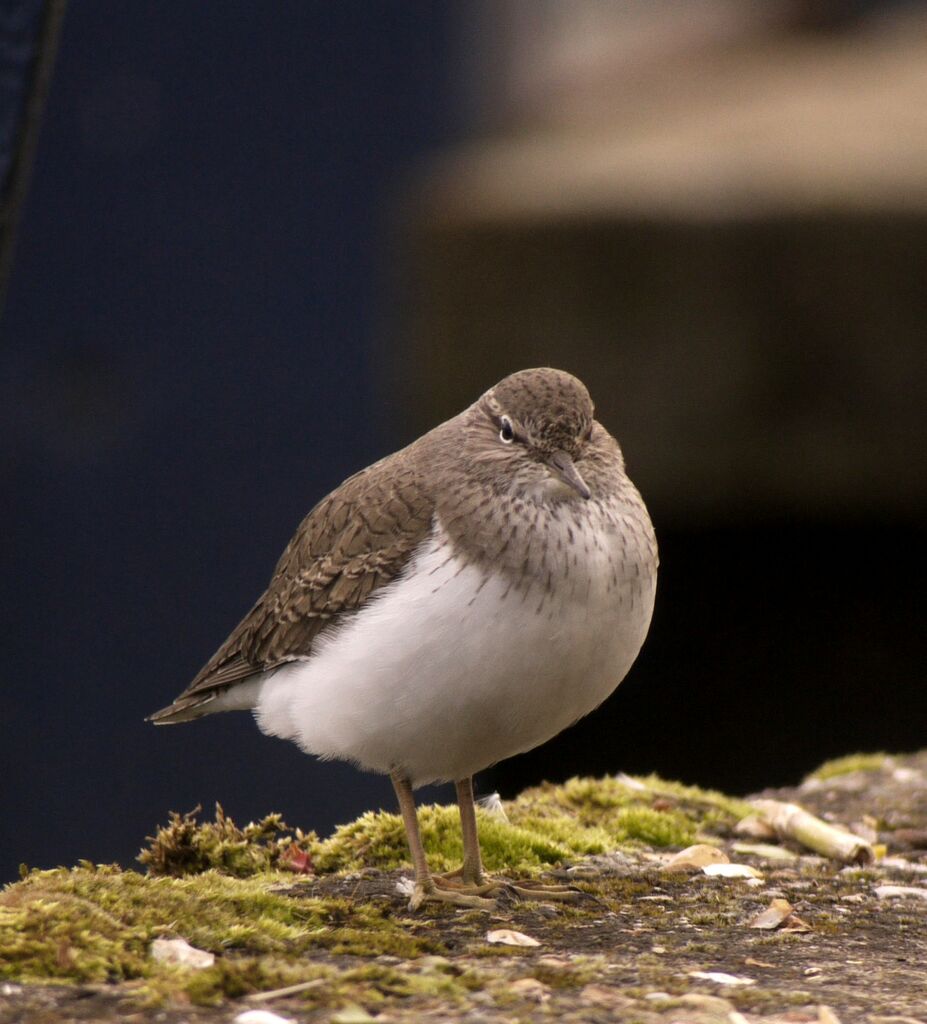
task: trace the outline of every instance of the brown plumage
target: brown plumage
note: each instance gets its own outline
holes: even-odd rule
[[[430,531],[435,511],[462,552],[476,561],[510,573],[515,583],[534,573],[543,559],[543,537],[519,539],[517,520],[530,510],[508,492],[509,471],[548,475],[540,466],[546,454],[562,449],[577,459],[590,483],[612,483],[614,464],[622,459],[617,444],[593,419],[593,404],[583,384],[564,372],[544,368],[512,374],[486,393],[477,403],[408,446],[350,477],[309,512],[279,560],[267,589],[214,655],[172,704],[149,717],[155,724],[173,724],[202,716],[215,696],[250,677],[312,654],[314,640],[330,624],[359,609],[378,588],[397,577]],[[502,416],[508,417],[524,444],[507,448],[497,443]],[[515,526],[499,530],[499,515],[516,520]],[[525,466],[520,458],[525,447],[538,457]],[[578,437],[589,442],[580,453]]]
[[[636,658],[651,620],[657,573],[656,543],[645,505],[625,473],[620,446],[598,422],[586,386],[565,372],[544,368],[513,373],[456,416],[410,445],[347,480],[308,514],[284,553],[264,594],[176,702],[151,717],[158,724],[186,721],[214,711],[251,709],[263,732],[294,741],[309,754],[344,759],[392,776],[416,868],[412,907],[427,899],[490,909],[486,895],[503,884],[484,879],[473,802],[472,774],[495,762],[538,745],[589,712],[613,691]],[[458,877],[441,879],[430,875],[417,825],[412,786],[454,779],[461,810],[465,862]],[[573,897],[561,887],[514,887],[523,896],[564,899]]]
[[[334,619],[359,609],[375,590],[399,574],[430,529],[434,506],[421,482],[417,461],[406,449],[380,461],[349,478],[308,513],[279,560],[267,589],[197,676],[172,704],[149,718],[158,725],[198,717],[197,710],[229,686],[284,663],[311,655],[314,638]]]

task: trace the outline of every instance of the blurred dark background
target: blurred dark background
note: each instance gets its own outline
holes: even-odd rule
[[[0,0],[0,289],[0,457],[3,545],[0,880],[12,877],[20,860],[40,867],[85,858],[127,862],[167,811],[220,801],[237,820],[280,809],[289,822],[325,832],[372,806],[393,806],[388,783],[262,737],[243,714],[157,731],[142,720],[180,691],[253,601],[301,516],[344,477],[466,405],[504,373],[527,365],[556,364],[585,378],[655,517],[664,560],[652,633],[630,677],[601,710],[545,747],[488,771],[477,785],[511,794],[528,782],[580,773],[653,772],[739,792],[794,781],[825,758],[859,749],[916,749],[927,737],[923,610],[927,492],[927,10],[919,3],[596,2],[284,3],[265,8],[107,3],[64,5]]]

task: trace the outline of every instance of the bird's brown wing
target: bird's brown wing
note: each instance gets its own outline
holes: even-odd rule
[[[330,621],[356,610],[381,586],[398,576],[430,530],[435,505],[422,487],[411,449],[380,461],[346,481],[308,513],[280,559],[267,590],[206,665],[173,704],[150,717],[159,724],[189,720],[207,712],[206,703],[232,685],[288,661],[307,657],[318,634]]]

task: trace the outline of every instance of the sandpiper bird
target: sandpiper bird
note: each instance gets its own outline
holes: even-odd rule
[[[483,875],[471,779],[478,770],[543,743],[597,707],[625,676],[642,646],[652,615],[658,559],[654,534],[644,502],[626,474],[620,446],[594,418],[591,396],[579,379],[559,370],[538,367],[509,375],[459,414],[403,449],[349,478],[308,513],[280,559],[267,590],[181,696],[150,718],[156,725],[188,721],[216,711],[251,710],[262,732],[294,741],[309,754],[346,760],[392,778],[416,871],[412,907],[429,900],[486,908],[502,883]],[[442,781],[456,782],[464,847],[463,867],[451,877],[430,874],[419,833],[413,788]],[[533,896],[539,889],[515,884],[516,892]],[[565,894],[553,886],[543,889],[544,898]]]

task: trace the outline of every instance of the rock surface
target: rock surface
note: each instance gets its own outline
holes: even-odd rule
[[[408,872],[389,864],[396,850],[380,843],[392,815],[369,816],[366,827],[370,866],[363,867],[362,829],[350,825],[353,845],[327,846],[302,834],[294,867],[235,879],[212,870],[178,879],[83,865],[69,872],[35,872],[0,894],[0,1024],[82,1021],[226,1022],[257,1008],[297,1022],[461,1020],[474,1024],[542,1019],[686,1024],[795,1022],[901,1024],[927,1018],[927,753],[903,757],[868,757],[827,765],[796,789],[765,792],[763,797],[791,801],[829,821],[851,827],[878,851],[874,865],[847,867],[792,847],[793,857],[769,856],[734,833],[737,804],[706,795],[698,838],[722,849],[732,862],[752,866],[760,877],[736,878],[663,870],[672,853],[690,844],[683,822],[698,809],[698,791],[650,780],[583,780],[533,791],[505,806],[510,821],[493,826],[528,844],[529,821],[544,820],[570,843],[578,842],[570,825],[610,832],[619,816],[627,828],[635,808],[672,816],[682,831],[660,848],[636,838],[544,868],[556,851],[542,855],[542,871],[583,890],[583,900],[569,907],[503,900],[494,914],[441,908],[410,914],[399,883]],[[216,965],[197,971],[151,964],[149,948],[158,933],[216,953]],[[532,938],[537,946],[490,943],[487,934],[508,931]],[[508,856],[525,870],[526,847],[511,840]],[[329,873],[308,874],[309,863],[330,857]]]

